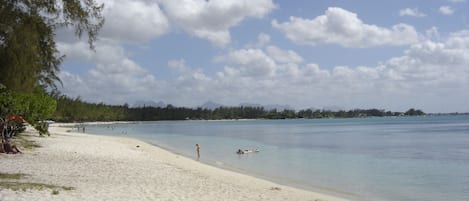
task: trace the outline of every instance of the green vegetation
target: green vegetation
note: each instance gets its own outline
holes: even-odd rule
[[[267,111],[261,107],[220,107],[213,110],[198,108],[175,107],[171,105],[164,107],[150,107],[130,108],[126,105],[117,106],[113,105],[107,105],[103,103],[88,103],[78,98],[74,99],[64,96],[56,96],[57,105],[57,109],[52,118],[53,120],[63,122],[103,121],[147,121],[170,120],[208,120],[231,119],[283,119],[306,118],[343,118],[366,117],[398,116],[405,115],[422,115],[426,114],[419,110],[411,109],[405,113],[385,111],[376,109],[362,110],[359,109],[347,111],[312,110],[310,109],[297,111],[291,110],[285,110],[281,111],[273,110]]]
[[[86,121],[106,121],[123,120],[127,120],[127,106],[113,106],[102,104],[87,103],[79,99],[81,98],[72,99],[65,96],[56,96],[57,108],[52,118],[53,120],[65,122]]]
[[[14,126],[15,122],[11,120],[11,116],[20,116],[35,127],[42,134],[47,133],[47,125],[43,121],[51,116],[56,108],[56,101],[48,95],[47,91],[56,90],[56,83],[60,83],[58,76],[59,68],[64,56],[59,54],[54,38],[57,28],[74,27],[76,36],[80,38],[85,32],[88,39],[89,46],[92,50],[97,34],[105,21],[102,15],[103,5],[97,3],[93,0],[54,0],[42,1],[20,0],[0,0],[0,123],[2,127],[2,134],[4,128]]]
[[[53,114],[56,109],[56,101],[45,93],[25,93],[11,92],[7,90],[4,86],[0,84],[0,112],[1,124],[6,123],[8,127],[15,127],[14,131],[19,131],[21,122],[21,120],[17,119],[12,119],[12,117],[20,116],[32,125],[42,134],[47,133],[47,125],[41,121],[49,118]]]
[[[80,38],[85,31],[88,37],[88,41],[91,48],[92,48],[99,29],[103,26],[104,20],[102,15],[103,5],[99,5],[93,0],[54,0],[42,1],[20,0],[1,0],[0,9],[0,83],[4,84],[10,90],[23,93],[37,93],[39,89],[44,89],[48,87],[55,87],[55,83],[60,80],[57,75],[63,56],[59,54],[54,40],[55,32],[58,28],[70,27],[74,27],[76,35]]]
[[[404,113],[404,115],[411,116],[415,116],[424,115],[425,113],[420,110],[416,110],[412,108],[410,109]]]

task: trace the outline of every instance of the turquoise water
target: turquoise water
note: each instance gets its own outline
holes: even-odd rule
[[[195,159],[195,143],[201,144],[201,161],[217,166],[250,174],[277,182],[316,191],[340,195],[354,200],[403,201],[439,201],[443,200],[458,201],[469,201],[469,115],[442,116],[336,119],[257,120],[235,121],[174,121],[105,125],[89,125],[86,129],[87,133],[118,135],[138,138]],[[259,153],[240,155],[234,153],[241,148],[259,148]]]

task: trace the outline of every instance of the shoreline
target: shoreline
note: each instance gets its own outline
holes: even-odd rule
[[[267,180],[209,165],[175,153],[138,139],[123,137],[92,135],[73,132],[69,132],[70,128],[58,127],[63,124],[53,124],[50,129],[51,137],[40,137],[30,130],[28,137],[43,146],[32,151],[24,150],[24,154],[18,155],[12,155],[0,154],[1,173],[20,173],[28,175],[18,182],[37,182],[60,186],[69,186],[74,190],[61,190],[59,194],[54,194],[49,190],[36,190],[16,191],[8,189],[0,189],[0,200],[136,200],[294,200],[317,201],[345,201],[346,199],[296,188],[275,183]]]
[[[357,200],[363,199],[362,197],[352,192],[343,191],[338,189],[322,186],[319,184],[303,183],[286,177],[267,175],[260,172],[254,172],[241,167],[225,163],[215,160],[203,158],[199,160],[196,157],[171,147],[172,146],[156,141],[147,141],[144,139],[140,139],[137,137],[132,137],[125,135],[115,135],[107,133],[98,134],[84,133],[79,130],[75,130],[77,125],[100,125],[123,124],[134,124],[149,123],[145,121],[113,121],[109,122],[93,122],[71,123],[55,123],[56,126],[70,128],[72,132],[76,132],[81,134],[116,137],[135,139],[164,150],[178,156],[184,157],[188,159],[226,171],[238,173],[277,184],[301,190],[313,192],[332,196],[344,199]],[[151,121],[152,122],[194,121],[211,121],[215,122],[232,121],[238,121],[236,120],[224,119],[226,120],[175,120]],[[250,121],[265,120],[267,119],[244,119],[240,121]]]
[[[265,174],[258,172],[253,172],[242,168],[238,166],[233,165],[221,162],[223,164],[219,165],[220,161],[210,159],[206,159],[198,160],[194,157],[189,156],[182,152],[178,152],[177,150],[172,148],[167,145],[162,145],[157,143],[149,142],[144,141],[146,140],[136,138],[128,137],[130,138],[142,141],[148,144],[164,150],[172,154],[186,158],[190,160],[196,161],[200,163],[226,171],[237,173],[248,176],[253,177],[257,179],[264,180],[275,184],[289,187],[305,191],[308,191],[328,195],[336,197],[343,199],[350,199],[354,197],[359,197],[359,196],[351,192],[342,191],[339,189],[330,188],[322,186],[316,185],[310,185],[303,183],[287,178],[279,176],[271,177]],[[112,135],[104,135],[105,136],[114,136]]]
[[[115,135],[107,133],[97,134],[84,133],[84,134],[93,135],[117,137],[129,138],[138,140],[164,150],[178,156],[184,157],[216,168],[249,176],[268,181],[276,184],[290,187],[306,191],[308,191],[349,199],[355,200],[362,196],[356,194],[338,189],[322,186],[319,184],[304,183],[285,177],[268,175],[258,172],[251,171],[235,165],[225,163],[215,160],[203,158],[199,160],[195,157],[184,152],[171,147],[172,146],[156,141],[147,141],[144,139],[140,139],[137,137],[132,137],[125,135]],[[83,134],[80,130],[76,130],[78,126],[84,125],[85,126],[121,124],[134,124],[149,123],[145,121],[113,121],[109,122],[93,122],[71,123],[55,123],[54,125],[61,127],[71,128],[73,132]],[[178,120],[156,121],[149,121],[152,122],[194,121],[211,121],[215,122],[234,121],[238,121],[234,119],[226,119],[224,120]],[[239,121],[250,121],[264,120],[266,119],[243,119]]]

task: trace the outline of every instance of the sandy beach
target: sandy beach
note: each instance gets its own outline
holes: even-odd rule
[[[35,200],[42,201],[51,200],[144,200],[185,200],[189,201],[206,200],[254,200],[337,201],[342,201],[346,199],[303,190],[277,184],[272,182],[206,165],[195,160],[178,155],[135,139],[116,137],[90,135],[70,132],[67,128],[55,126],[50,127],[51,137],[39,137],[35,131],[29,130],[26,134],[30,140],[37,142],[41,147],[30,150],[25,150],[23,154],[12,155],[0,154],[0,173],[18,173],[25,174],[24,178],[16,179],[1,178],[0,182],[7,183],[37,183],[57,186],[54,188],[14,190],[0,186],[0,201]]]

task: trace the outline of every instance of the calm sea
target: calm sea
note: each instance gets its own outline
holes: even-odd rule
[[[215,166],[245,173],[288,185],[331,194],[335,194],[355,200],[372,201],[469,201],[469,115],[443,116],[364,118],[342,119],[251,120],[229,121],[171,121],[105,125],[87,125],[86,133],[125,136],[138,138],[178,153],[195,159],[195,143],[201,144],[201,161]],[[259,153],[236,155],[236,149],[260,149]]]

